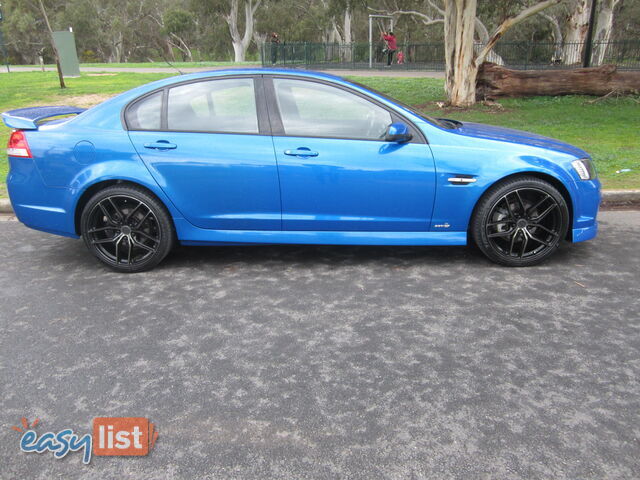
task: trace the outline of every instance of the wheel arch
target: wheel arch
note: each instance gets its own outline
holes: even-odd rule
[[[148,187],[141,183],[124,179],[108,179],[106,180],[102,180],[92,184],[85,189],[79,197],[74,210],[74,226],[76,234],[80,235],[80,226],[82,214],[84,208],[88,202],[95,194],[104,189],[115,185],[132,186],[142,189],[148,194],[154,197],[167,211],[172,221],[173,221],[173,216],[171,210],[164,200]]]
[[[471,213],[467,227],[467,233],[468,241],[472,242],[471,233],[471,225],[475,216],[478,206],[482,200],[489,192],[492,188],[501,183],[519,177],[534,177],[547,182],[554,186],[562,195],[567,205],[569,213],[569,226],[565,240],[572,241],[572,230],[574,211],[573,199],[566,185],[558,178],[550,174],[538,171],[519,171],[503,177],[488,185],[482,194],[478,198]]]

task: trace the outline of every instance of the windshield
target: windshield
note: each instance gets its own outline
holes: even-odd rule
[[[389,96],[375,89],[352,80],[349,80],[349,82],[365,89],[407,110],[425,121],[446,129],[454,129],[459,127],[462,123],[452,120],[436,118],[426,115],[415,108]]]

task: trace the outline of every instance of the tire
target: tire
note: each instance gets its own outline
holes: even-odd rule
[[[170,215],[164,205],[155,197],[140,187],[129,185],[114,185],[98,192],[86,203],[81,216],[81,234],[88,249],[101,262],[116,271],[126,273],[134,273],[152,269],[164,259],[176,242],[175,230]]]
[[[527,176],[519,176],[502,181],[489,189],[477,204],[471,221],[471,235],[480,250],[492,261],[510,267],[521,267],[539,264],[555,252],[566,236],[569,225],[569,210],[563,195],[550,183],[535,177]]]

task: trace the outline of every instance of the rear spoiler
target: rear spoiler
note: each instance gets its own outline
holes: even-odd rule
[[[40,122],[49,118],[66,115],[79,114],[87,109],[69,106],[45,106],[43,107],[32,107],[13,110],[2,113],[2,120],[8,127],[23,130],[37,130]]]

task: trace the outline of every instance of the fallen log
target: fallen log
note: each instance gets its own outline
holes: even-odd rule
[[[576,95],[587,95],[602,96],[614,92],[618,94],[640,94],[640,72],[634,71],[618,71],[616,65],[605,65],[597,67],[572,69],[568,70],[511,70],[493,63],[485,62],[479,68],[476,83],[476,99],[483,100],[504,97]]]

